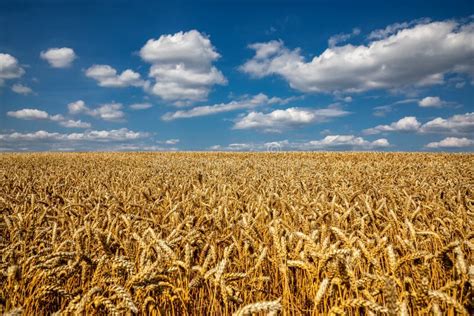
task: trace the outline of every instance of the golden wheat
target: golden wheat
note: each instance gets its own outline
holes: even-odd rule
[[[50,153],[36,154],[0,154],[0,312],[8,315],[69,314],[237,315],[264,314],[304,315],[375,314],[402,315],[453,315],[474,313],[474,156],[469,154],[377,153]]]

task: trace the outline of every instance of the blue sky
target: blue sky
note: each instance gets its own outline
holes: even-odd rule
[[[336,1],[230,1],[157,2],[153,4],[137,1],[6,1],[0,4],[0,151],[75,150],[368,150],[403,151],[474,151],[474,6],[472,1],[378,1],[374,2]]]

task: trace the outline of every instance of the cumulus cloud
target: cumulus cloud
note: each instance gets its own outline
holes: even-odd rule
[[[212,63],[220,57],[211,43],[209,37],[196,30],[192,30],[188,32],[181,32],[171,35],[163,35],[156,39],[151,39],[140,49],[140,55],[143,60],[152,64],[150,69],[149,76],[155,79],[154,84],[150,87],[149,91],[154,94],[159,96],[165,100],[176,101],[188,101],[192,102],[206,99],[213,85],[223,85],[228,82],[224,76]],[[182,104],[182,102],[176,104]]]
[[[427,133],[454,134],[460,135],[465,134],[470,134],[474,133],[474,111],[469,113],[454,115],[446,119],[439,117],[427,122],[420,127],[420,132]]]
[[[405,117],[388,125],[379,125],[373,128],[365,129],[363,134],[376,134],[384,132],[410,132],[427,133],[450,134],[458,134],[458,135],[474,133],[474,112],[469,113],[454,115],[446,119],[439,117],[422,124],[414,117]]]
[[[97,81],[99,86],[104,87],[110,87],[119,88],[132,86],[137,87],[148,87],[149,83],[141,78],[140,74],[129,69],[127,69],[120,74],[118,74],[116,69],[108,65],[94,65],[89,68],[85,71],[86,76],[91,78]]]
[[[463,23],[450,20],[441,22],[419,23],[412,26],[395,27],[393,31],[388,31],[386,35],[372,36],[374,40],[366,45],[349,45],[329,47],[320,55],[307,62],[302,55],[300,49],[289,50],[281,41],[275,41],[250,45],[251,49],[255,50],[255,56],[240,67],[241,71],[258,78],[271,75],[279,75],[287,81],[292,88],[305,92],[360,92],[376,89],[400,89],[412,86],[423,86],[443,83],[445,73],[465,73],[473,77],[474,71],[472,61],[474,57],[474,23]],[[266,47],[272,47],[271,51]]]
[[[321,140],[301,141],[293,141],[291,142],[287,140],[262,143],[233,143],[226,146],[216,145],[209,147],[209,150],[228,151],[301,151],[324,150],[366,150],[383,149],[391,146],[388,140],[384,138],[382,138],[372,141],[353,135],[328,135]]]
[[[120,103],[111,103],[100,105],[99,107],[92,109],[87,106],[84,101],[80,100],[68,104],[69,113],[74,115],[79,114],[85,114],[94,117],[102,119],[108,121],[123,121],[125,114],[122,110],[124,106]]]
[[[90,110],[88,113],[89,115],[100,118],[104,120],[111,121],[115,121],[122,120],[124,117],[124,113],[121,109],[123,108],[122,104],[118,103],[110,103],[108,104],[104,104],[95,109]]]
[[[457,148],[474,146],[474,140],[466,138],[448,137],[438,142],[432,142],[427,144],[426,147],[429,148]]]
[[[12,91],[18,94],[27,95],[33,93],[32,89],[24,85],[20,84],[14,84],[11,89],[12,89]]]
[[[365,129],[363,132],[368,135],[381,133],[382,132],[409,132],[418,131],[421,125],[415,117],[411,116],[409,117],[405,117],[399,120],[388,125],[379,125],[373,128]]]
[[[129,108],[133,110],[143,110],[148,109],[152,107],[152,104],[148,103],[137,103],[129,105]]]
[[[330,119],[348,115],[350,112],[335,108],[315,109],[293,107],[283,110],[275,110],[269,113],[255,112],[253,111],[237,119],[234,125],[233,129],[258,129],[267,132],[279,132],[286,129],[305,125],[317,122],[324,122]]]
[[[1,53],[0,54],[0,87],[1,85],[5,79],[13,79],[21,77],[25,72],[24,70],[19,64],[18,60],[13,56],[9,54]]]
[[[83,100],[79,100],[68,104],[68,109],[70,114],[77,114],[85,112],[89,110],[90,109],[86,106],[84,101]]]
[[[245,97],[239,100],[234,100],[227,103],[221,103],[210,105],[198,106],[188,110],[181,110],[174,112],[169,112],[163,115],[162,119],[167,121],[171,120],[204,116],[227,112],[244,109],[252,109],[261,106],[277,104],[283,105],[293,100],[297,99],[297,97],[284,98],[274,97],[269,97],[262,93],[256,95],[251,97]]]
[[[58,68],[68,68],[77,57],[73,49],[65,47],[62,48],[52,48],[47,50],[40,53],[40,57],[45,60],[49,63],[51,67]]]
[[[35,109],[31,109],[25,108],[27,109],[23,109],[16,111],[8,111],[7,114],[8,116],[13,117],[19,119],[30,120],[49,119],[50,115],[46,112],[41,110]]]
[[[420,107],[441,107],[447,103],[439,98],[440,97],[434,96],[427,96],[419,101],[418,103]]]
[[[65,119],[62,115],[58,114],[54,115],[51,115],[47,112],[42,110],[34,109],[23,109],[16,111],[8,111],[7,115],[18,119],[29,120],[47,120],[59,123],[61,126],[69,128],[90,128],[92,124],[78,120],[77,121]]]

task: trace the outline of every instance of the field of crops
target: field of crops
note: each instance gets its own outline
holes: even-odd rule
[[[12,315],[71,314],[248,315],[252,313],[294,315],[343,314],[352,315],[467,315],[474,312],[474,156],[469,154],[305,153],[46,153],[42,154],[0,154],[0,311]]]

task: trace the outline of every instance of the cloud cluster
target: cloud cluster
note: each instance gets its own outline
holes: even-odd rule
[[[359,92],[377,89],[399,89],[414,85],[420,86],[438,84],[444,82],[444,73],[465,73],[473,77],[474,69],[472,62],[474,55],[474,23],[464,24],[450,20],[441,22],[419,23],[413,26],[400,26],[379,35],[372,35],[373,41],[365,45],[346,45],[327,48],[322,54],[307,62],[301,54],[300,49],[291,50],[285,47],[282,41],[274,41],[250,45],[251,49],[255,50],[255,56],[240,67],[241,71],[258,78],[271,75],[279,75],[287,81],[292,88],[305,92]]]
[[[178,119],[190,118],[195,117],[212,115],[225,112],[246,109],[252,109],[261,106],[278,104],[283,105],[297,98],[297,97],[282,98],[276,97],[269,97],[262,93],[256,95],[251,97],[245,97],[239,100],[234,100],[227,103],[221,103],[210,105],[199,106],[186,110],[181,110],[173,112],[169,112],[163,115],[161,119],[168,121]]]
[[[46,150],[59,151],[92,151],[96,150],[103,151],[147,151],[174,150],[168,146],[164,148],[147,144],[148,133],[135,131],[124,128],[119,129],[105,130],[88,130],[81,133],[66,133],[50,132],[42,130],[34,132],[24,133],[14,132],[6,134],[0,134],[0,151],[16,151],[21,150],[42,151]]]
[[[8,134],[0,134],[0,140],[5,141],[34,141],[38,140],[61,141],[116,141],[133,140],[149,136],[145,133],[132,131],[125,128],[113,130],[92,130],[81,133],[74,133],[66,134],[53,132],[53,133],[42,130],[30,133],[20,133],[16,132]]]
[[[122,73],[118,74],[116,69],[108,65],[93,65],[85,71],[86,76],[91,78],[97,81],[99,86],[103,87],[107,87],[120,88],[132,86],[137,87],[142,87],[146,89],[150,84],[146,81],[141,79],[141,75],[140,74],[129,69],[124,70]]]
[[[91,124],[87,122],[84,122],[80,120],[71,120],[65,119],[62,115],[58,114],[54,115],[51,115],[45,111],[36,109],[31,109],[25,108],[27,109],[23,109],[15,111],[8,111],[7,115],[18,119],[29,120],[47,120],[59,123],[62,126],[68,128],[90,128]]]
[[[445,119],[440,117],[434,119],[423,124],[420,129],[420,132],[427,133],[452,134],[462,135],[465,134],[469,135],[474,133],[474,111],[469,113],[454,115]]]
[[[438,142],[432,142],[426,145],[427,148],[458,148],[474,146],[474,140],[466,138],[448,137]]]
[[[94,109],[89,108],[82,99],[68,104],[68,109],[70,114],[75,115],[80,114],[84,114],[104,120],[109,121],[122,121],[126,114],[122,111],[123,107],[121,103],[112,103],[104,104]]]
[[[331,150],[368,150],[383,149],[391,146],[387,139],[382,138],[372,141],[353,135],[328,135],[322,139],[301,142],[297,141],[293,141],[291,142],[287,140],[262,143],[235,143],[225,146],[215,145],[210,147],[209,150],[230,151],[292,151]]]
[[[61,48],[52,48],[47,50],[40,53],[40,57],[45,60],[49,63],[51,67],[58,68],[66,68],[72,65],[72,63],[77,57],[73,49],[65,47]]]
[[[363,131],[364,134],[369,135],[385,132],[410,132],[427,133],[450,134],[454,134],[461,135],[474,133],[474,112],[469,113],[454,115],[446,119],[439,117],[422,124],[414,117],[405,117],[388,125],[379,125],[373,128],[368,128]]]
[[[324,122],[330,119],[348,115],[350,112],[335,108],[315,109],[293,107],[283,110],[275,110],[269,113],[255,112],[251,112],[237,119],[234,125],[233,129],[255,129],[262,130],[266,132],[281,132],[282,130],[318,122]]]
[[[19,64],[18,60],[13,56],[9,54],[0,53],[0,86],[2,85],[4,80],[9,79],[13,79],[21,77],[25,72],[24,70]]]
[[[163,35],[156,39],[151,39],[141,48],[140,53],[141,58],[145,61],[152,64],[150,69],[149,76],[155,79],[154,84],[150,87],[149,91],[165,100],[178,101],[178,105],[182,104],[184,100],[189,102],[205,100],[209,93],[212,86],[217,84],[222,85],[226,84],[227,80],[224,76],[212,63],[220,57],[211,43],[209,37],[195,30],[187,32],[181,32],[171,35]]]

